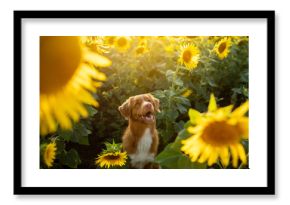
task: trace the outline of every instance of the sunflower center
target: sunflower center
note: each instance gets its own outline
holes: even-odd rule
[[[126,38],[122,37],[118,39],[118,44],[121,48],[122,47],[126,46],[127,42]]]
[[[140,48],[139,46],[136,50],[137,55],[138,54],[142,54],[145,50],[145,49],[142,45]]]
[[[183,60],[187,63],[189,63],[191,61],[192,55],[191,51],[187,50],[186,49],[183,53]]]
[[[116,160],[120,159],[120,156],[118,155],[108,155],[104,157],[106,158],[105,159],[109,161],[112,160]]]
[[[48,94],[53,93],[63,88],[68,82],[72,77],[78,67],[81,60],[81,49],[78,37],[60,36],[55,37],[49,36],[41,36],[40,39],[40,92],[43,94]]]
[[[201,136],[203,140],[207,143],[215,146],[219,146],[233,144],[239,142],[240,138],[239,131],[237,128],[237,127],[230,125],[224,121],[220,121],[222,122],[213,122],[208,125],[204,130]]]
[[[221,43],[218,49],[220,54],[221,53],[226,49],[226,43],[224,42],[222,43]]]
[[[109,45],[113,45],[114,43],[115,38],[116,37],[112,36],[108,38],[108,43]]]

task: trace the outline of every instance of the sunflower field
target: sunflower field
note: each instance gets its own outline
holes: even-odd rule
[[[125,169],[129,168],[130,157],[122,150],[121,139],[128,122],[121,115],[117,108],[131,96],[146,93],[150,93],[160,101],[160,113],[156,115],[157,128],[159,135],[159,142],[158,153],[154,160],[164,169],[218,169],[249,168],[248,139],[249,110],[248,91],[248,68],[249,40],[247,36],[84,36],[80,37],[72,36],[40,36],[40,168],[86,168],[95,169],[118,168]]]

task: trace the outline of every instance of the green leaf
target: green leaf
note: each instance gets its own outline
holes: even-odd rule
[[[80,158],[77,151],[74,149],[70,149],[72,150],[69,150],[66,154],[64,162],[65,162],[65,165],[69,166],[71,168],[77,168],[77,167],[81,162]]]
[[[232,88],[232,90],[233,92],[238,94],[242,94],[242,89],[240,88]]]
[[[187,108],[180,104],[177,104],[177,108],[180,113],[182,114],[187,112]]]
[[[70,141],[84,145],[89,145],[89,142],[88,135],[92,133],[91,132],[88,128],[87,130],[87,126],[89,126],[88,121],[82,120],[79,122],[74,124],[72,131],[66,130],[58,130],[59,136],[59,138],[65,141]]]
[[[180,87],[182,87],[184,85],[183,81],[179,78],[176,77],[176,78],[173,83],[175,84],[173,85],[176,85]]]
[[[162,167],[169,168],[177,168],[177,161],[180,156],[181,153],[179,151],[172,149],[172,145],[173,143],[169,144],[168,144],[162,152],[156,157],[155,161],[159,163]]]
[[[94,116],[98,111],[99,110],[96,110],[93,106],[89,105],[86,105],[86,107],[90,117]]]
[[[156,98],[160,99],[165,98],[165,96],[164,92],[160,90],[157,90],[152,93]]]
[[[191,162],[189,158],[188,157],[181,153],[180,148],[181,144],[178,142],[174,142],[176,143],[171,143],[167,145],[163,151],[156,157],[156,162],[158,162],[163,168],[178,169],[201,169],[206,168],[206,164],[195,163]]]
[[[176,96],[175,98],[174,96],[174,101],[179,104],[182,104],[188,107],[190,107],[191,106],[190,101],[186,98],[182,96]]]
[[[187,129],[187,122],[184,127],[186,128],[184,129],[183,129],[179,132],[177,137],[175,141],[176,142],[180,142],[182,140],[187,138],[191,136],[191,134],[187,131],[186,127]]]
[[[121,143],[115,143],[114,138],[112,143],[108,142],[106,142],[104,143],[106,147],[106,150],[103,151],[110,152],[116,152],[121,151],[122,145]]]
[[[183,155],[183,157],[179,158],[178,162],[177,163],[178,168],[185,169],[206,169],[206,163],[202,163],[201,165],[201,163],[191,162],[191,160],[187,157]]]
[[[89,138],[87,134],[86,136],[84,136],[80,137],[78,143],[82,145],[90,145],[89,140]]]
[[[191,125],[189,121],[184,125],[185,128],[180,131],[177,137],[173,143],[168,144],[165,148],[156,158],[156,162],[158,162],[163,168],[180,169],[202,169],[206,168],[206,164],[194,163],[185,155],[181,152],[181,140],[188,138],[191,134],[187,132],[186,128]]]
[[[59,160],[61,164],[65,164],[66,157],[67,151],[65,149],[61,150],[61,151],[58,155]]]
[[[91,131],[87,129],[85,125],[80,122],[74,125],[73,134],[71,140],[72,141],[76,143],[78,143],[84,145],[89,145],[89,142],[88,135],[91,134]]]
[[[166,77],[169,82],[172,82],[173,81],[173,77],[175,74],[175,72],[171,70],[167,70],[166,73]]]
[[[208,80],[208,84],[212,87],[218,87],[218,85],[213,81],[215,80],[209,79]]]
[[[59,133],[59,137],[64,140],[67,141],[71,141],[73,133],[71,132],[73,131],[64,130],[60,130],[58,131]]]
[[[244,96],[248,97],[248,88],[243,87],[243,90],[242,91]]]
[[[167,110],[166,115],[166,117],[172,121],[176,121],[175,120],[178,116],[178,112],[175,110]]]
[[[57,150],[57,155],[60,155],[65,149],[65,145],[63,141],[58,140],[54,141],[56,142]]]
[[[181,131],[184,127],[184,123],[185,125],[184,121],[180,121],[176,123],[174,123],[175,132],[176,131],[177,132]]]

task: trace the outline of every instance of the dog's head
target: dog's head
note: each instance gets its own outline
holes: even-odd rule
[[[143,94],[139,95],[133,96],[126,100],[119,108],[120,113],[127,119],[131,119],[137,121],[139,121],[145,123],[151,123],[155,122],[155,114],[156,112],[160,112],[159,107],[159,100],[154,97],[153,95],[149,94]]]

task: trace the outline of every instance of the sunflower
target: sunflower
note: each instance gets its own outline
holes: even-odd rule
[[[138,45],[141,46],[147,46],[148,42],[148,37],[144,36],[138,36]]]
[[[85,37],[81,37],[83,43],[86,45],[95,52],[97,52],[99,54],[109,53],[109,45],[106,45],[105,38],[102,36],[89,36]]]
[[[135,52],[136,56],[139,56],[147,52],[148,52],[148,48],[145,46],[140,46],[142,45],[136,47]]]
[[[249,108],[249,103],[247,101],[233,111],[232,110],[233,106],[231,105],[225,107],[217,108],[217,107],[214,95],[212,93],[210,100],[207,113],[200,113],[196,110],[190,108],[189,113],[190,121],[192,125],[188,127],[187,131],[192,134],[192,136],[182,141],[183,146],[182,146],[181,150],[190,157],[192,162],[196,162],[203,163],[207,161],[208,165],[211,166],[220,158],[221,162],[224,167],[228,166],[230,162],[230,152],[232,157],[232,164],[235,169],[238,165],[238,161],[240,158],[243,164],[247,164],[247,157],[243,146],[241,143],[241,139],[248,139],[248,117],[244,116],[247,112]]]
[[[195,69],[197,66],[199,62],[200,56],[200,50],[195,46],[191,44],[187,44],[189,45],[182,46],[181,48],[179,60],[180,63],[185,65],[186,68],[191,69]]]
[[[105,43],[105,44],[112,47],[112,45],[113,47],[115,42],[116,36],[106,36],[104,37]]]
[[[226,37],[224,38],[223,38],[216,43],[214,47],[214,51],[215,51],[217,55],[221,60],[227,57],[230,51],[230,48],[232,44],[231,38]]]
[[[105,57],[91,51],[82,44],[79,37],[65,36],[41,36],[40,39],[40,131],[42,135],[56,131],[58,123],[62,129],[72,129],[72,121],[77,122],[82,117],[87,117],[88,113],[84,104],[98,106],[98,102],[94,98],[90,91],[95,92],[97,88],[102,84],[95,80],[106,81],[106,76],[97,70],[94,66],[106,67],[111,65],[111,61]]]
[[[116,44],[114,44],[118,51],[123,52],[127,51],[130,48],[131,44],[131,38],[126,36],[118,36],[117,38],[116,36],[115,43]]]
[[[151,45],[152,40],[155,40],[151,38],[153,37],[151,37],[145,36],[147,37],[143,36],[139,36],[138,39],[137,47],[142,46],[146,48],[149,48],[148,44],[149,45]]]
[[[55,159],[57,147],[56,149],[56,143],[54,142],[50,142],[52,143],[46,144],[44,145],[43,152],[43,158],[42,156],[44,164],[49,168],[53,166],[53,163]]]
[[[125,152],[115,151],[117,152],[109,152],[99,155],[96,160],[96,165],[99,165],[102,169],[103,167],[108,168],[116,166],[124,166],[126,162],[127,157],[127,153]]]
[[[248,42],[249,38],[248,40],[248,36],[231,36],[231,37],[233,44],[239,45],[239,46],[244,44]]]

